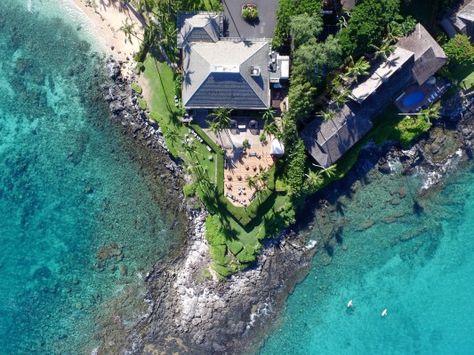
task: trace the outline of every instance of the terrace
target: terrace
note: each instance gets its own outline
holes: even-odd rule
[[[224,195],[231,201],[233,205],[240,207],[246,207],[255,199],[257,190],[265,187],[263,182],[258,177],[272,167],[274,162],[272,155],[271,146],[272,137],[268,135],[263,143],[260,138],[263,128],[262,123],[247,117],[241,116],[233,117],[230,128],[216,133],[212,132],[209,128],[208,118],[205,111],[194,113],[194,122],[199,125],[212,141],[223,148],[225,165],[224,168]]]
[[[450,86],[450,84],[444,80],[440,79],[436,79],[433,77],[421,86],[416,84],[409,87],[396,99],[395,104],[400,111],[404,113],[411,113],[420,111],[421,109],[429,106],[436,101],[447,91]]]

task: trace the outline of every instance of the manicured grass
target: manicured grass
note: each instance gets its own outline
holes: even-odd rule
[[[176,87],[174,73],[166,64],[160,62],[149,56],[144,63],[145,70],[144,74],[149,81],[152,93],[148,104],[151,111],[151,118],[158,122],[163,132],[168,147],[172,155],[183,160],[189,165],[195,165],[198,160],[216,187],[215,193],[209,192],[204,193],[198,186],[188,185],[183,189],[187,195],[192,195],[195,191],[211,214],[218,217],[221,228],[212,224],[207,235],[210,245],[214,269],[222,276],[226,276],[248,266],[255,258],[261,248],[260,240],[274,233],[274,226],[270,221],[278,220],[279,211],[289,200],[287,196],[282,193],[275,193],[274,167],[269,172],[269,178],[267,184],[267,189],[246,208],[234,206],[224,195],[224,154],[221,148],[205,134],[203,130],[196,124],[185,125],[178,120],[179,111],[174,101]],[[194,130],[204,143],[200,143],[195,139],[195,150],[189,154],[183,147],[183,142],[186,137],[193,137],[190,130]],[[175,131],[177,137],[172,142],[167,133],[171,130]]]
[[[184,126],[178,119],[178,110],[174,102],[175,92],[175,80],[173,71],[164,63],[160,62],[150,56],[144,61],[145,70],[144,74],[148,80],[151,87],[151,99],[149,104],[151,111],[151,118],[157,121],[164,134],[166,143],[172,155],[185,161],[189,164],[196,164],[198,161],[207,173],[211,181],[215,182],[216,164],[220,163],[215,149],[209,153],[206,142],[201,144],[195,139],[195,150],[191,155],[184,150],[183,145],[186,136],[192,137],[191,133],[191,128]],[[178,138],[171,142],[167,137],[168,130],[176,130]],[[212,156],[212,160],[209,160],[209,156]]]
[[[465,90],[470,90],[474,85],[474,63],[470,65],[459,65],[455,67],[451,68],[450,73],[452,77],[451,78],[458,86]]]

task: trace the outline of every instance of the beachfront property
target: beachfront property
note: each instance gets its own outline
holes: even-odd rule
[[[444,17],[440,24],[449,37],[452,38],[458,33],[467,35],[472,38],[474,34],[474,0],[465,0],[460,3],[459,9],[448,16]]]
[[[373,125],[372,120],[387,106],[394,101],[402,112],[415,112],[437,100],[447,87],[433,77],[440,68],[447,62],[447,58],[443,50],[430,34],[421,24],[418,24],[412,34],[398,41],[392,54],[385,60],[372,67],[370,76],[364,81],[352,87],[349,101],[340,108],[333,106],[333,117],[327,121],[317,117],[302,130],[301,135],[308,153],[321,166],[325,168],[334,164],[346,152],[364,136],[369,132]]]
[[[289,77],[289,57],[281,55],[271,49],[271,37],[274,30],[275,18],[261,19],[260,25],[253,25],[241,20],[241,3],[233,1],[225,5],[225,13],[198,12],[178,14],[177,46],[181,51],[181,67],[183,78],[181,94],[181,102],[194,123],[198,124],[213,141],[223,148],[225,155],[225,196],[236,206],[247,206],[255,197],[256,188],[249,186],[248,180],[269,170],[276,156],[283,154],[285,147],[271,135],[266,142],[260,138],[263,127],[262,112],[273,107],[277,114],[285,108],[286,84]],[[233,110],[229,126],[220,132],[210,129],[212,118],[212,111],[220,108],[228,108]],[[276,10],[277,1],[260,1],[259,8],[273,6]],[[262,16],[275,16],[275,11],[262,13]]]
[[[245,110],[264,110],[271,107],[271,85],[277,89],[281,88],[281,81],[289,79],[289,58],[272,51],[269,38],[255,38],[223,37],[223,14],[199,12],[201,13],[184,13],[179,16],[178,46],[182,52],[182,66],[184,78],[182,88],[182,101],[185,108],[190,110],[197,109],[212,109],[223,107]]]

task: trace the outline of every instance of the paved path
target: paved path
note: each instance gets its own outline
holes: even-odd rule
[[[273,37],[276,23],[276,14],[278,6],[278,0],[223,0],[224,10],[224,14],[228,24],[229,37],[238,37],[247,39],[252,38],[269,38]],[[243,20],[241,13],[242,5],[246,3],[257,4],[259,15],[259,22],[254,24],[250,24]]]

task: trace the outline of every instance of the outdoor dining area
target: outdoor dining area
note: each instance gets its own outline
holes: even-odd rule
[[[258,175],[263,173],[269,169],[273,164],[273,159],[271,155],[268,146],[256,145],[252,145],[251,148],[241,152],[237,152],[232,150],[226,150],[226,154],[224,174],[224,181],[225,195],[234,205],[244,207],[248,206],[256,197],[256,193],[255,184],[259,184],[258,179]]]

